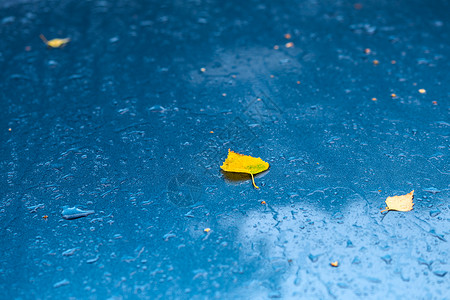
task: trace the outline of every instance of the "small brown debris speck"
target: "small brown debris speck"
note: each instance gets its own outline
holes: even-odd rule
[[[225,97],[228,95],[226,93],[222,93],[222,96]]]
[[[278,50],[279,48],[279,46],[278,45],[274,45],[273,49]]]
[[[49,219],[48,218],[48,215],[44,215],[42,218],[45,220]]]
[[[287,48],[291,48],[294,47],[294,43],[293,42],[289,42],[285,44],[286,49]]]
[[[8,131],[11,132],[12,130],[12,128],[8,128]]]
[[[210,133],[214,133],[214,131],[210,131]]]
[[[270,75],[270,78],[274,78],[275,76],[274,75]]]
[[[232,75],[232,78],[236,78],[236,75]]]
[[[301,84],[301,82],[299,81],[295,82],[298,84]]]
[[[391,96],[392,98],[396,98],[398,96],[394,93],[392,93]]]
[[[201,72],[205,72],[207,70],[205,68],[201,68],[200,70]]]
[[[262,206],[263,205],[266,205],[266,201],[262,200],[264,201],[261,201]]]
[[[291,39],[291,34],[287,33],[285,35],[284,33],[284,38],[287,39]]]
[[[377,98],[374,97],[370,100],[374,101],[377,101]]]
[[[378,65],[379,63],[379,61],[377,60],[373,60],[373,64],[375,65]]]
[[[418,89],[419,93],[424,94],[426,93],[426,90],[424,89],[419,89],[419,91]]]
[[[438,104],[437,101],[432,101],[433,106],[434,105],[437,105]]]
[[[358,10],[362,9],[362,4],[359,3],[355,3],[354,6],[355,9]]]
[[[31,46],[26,46],[25,49],[25,51],[29,52],[30,50],[31,52]]]
[[[371,53],[371,49],[367,48],[364,50],[365,54],[370,54]]]
[[[395,60],[391,60],[391,64],[396,64],[396,61]]]
[[[339,264],[338,261],[334,261],[336,262],[332,262],[329,264],[333,267],[338,267]]]

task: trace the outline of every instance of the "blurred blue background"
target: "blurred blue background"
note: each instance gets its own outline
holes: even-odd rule
[[[135,299],[208,299],[324,299],[449,298],[449,160],[450,2],[404,0],[392,1],[146,1],[4,0],[0,2],[0,141],[0,224],[0,297],[4,299]],[[271,169],[255,178],[259,191],[253,188],[248,175],[232,178],[219,171],[229,149],[264,159]],[[415,189],[414,210],[381,214],[387,196],[406,194]],[[50,49],[38,38],[43,33],[48,39],[71,37],[65,48]],[[330,267],[332,261],[340,262],[337,268]]]

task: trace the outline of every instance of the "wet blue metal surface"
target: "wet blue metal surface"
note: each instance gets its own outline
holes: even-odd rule
[[[449,157],[450,5],[448,1],[266,1],[5,1],[0,6],[0,81],[1,195],[0,298],[131,298],[308,299],[357,298],[374,299],[414,297],[418,299],[449,299],[449,173]],[[254,179],[261,188],[254,190],[247,176],[238,180],[227,177],[218,170],[229,149],[262,158],[271,164],[270,170]],[[406,193],[415,190],[413,211],[380,213],[386,197]],[[42,33],[49,38],[70,36],[72,41],[63,49],[47,49],[38,36]],[[329,264],[336,259],[340,265],[335,269]]]

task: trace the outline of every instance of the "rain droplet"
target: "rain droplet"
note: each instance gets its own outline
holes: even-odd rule
[[[319,257],[319,255],[315,255],[309,254],[308,257],[312,262],[317,262]]]
[[[428,192],[434,194],[438,194],[436,193],[442,192],[436,188],[432,187],[427,188],[423,189],[424,192]]]
[[[176,235],[172,233],[167,233],[169,234],[165,234],[163,237],[164,241],[167,241],[171,238],[176,237]]]
[[[62,213],[62,218],[66,219],[67,220],[71,220],[88,216],[89,215],[94,213],[94,211],[92,210],[84,210],[82,209],[78,206],[71,207],[67,206],[64,206],[61,215]]]
[[[431,212],[429,213],[431,217],[435,217],[441,213],[442,212],[438,209],[434,209],[436,210],[429,211]]]
[[[163,106],[159,105],[155,105],[150,108],[149,109],[150,111],[155,112],[164,112],[166,110]]]
[[[76,248],[69,249],[63,252],[62,255],[65,256],[70,256],[72,255],[77,251],[81,249],[80,247],[76,247]]]
[[[44,208],[44,204],[37,204],[39,205],[31,206],[27,207],[27,209],[31,212],[29,213],[33,213],[37,212],[38,209],[40,209]]]
[[[360,261],[359,256],[358,258],[357,256],[353,259],[352,264],[360,264],[361,263],[361,259]]]
[[[447,271],[439,270],[437,270],[433,272],[436,276],[443,277],[447,274]]]
[[[382,260],[386,262],[386,264],[390,264],[392,260],[392,257],[390,255],[386,255],[380,258],[382,259]]]
[[[54,284],[53,287],[56,288],[67,285],[70,283],[67,279],[64,279]]]
[[[92,264],[98,261],[99,260],[99,256],[98,254],[95,258],[89,259],[85,262],[88,264]]]

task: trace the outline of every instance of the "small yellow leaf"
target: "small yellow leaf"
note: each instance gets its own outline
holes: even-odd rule
[[[40,37],[45,44],[49,47],[54,48],[59,48],[64,46],[68,43],[70,42],[70,38],[59,39],[57,38],[51,40],[47,40],[43,34],[41,34]]]
[[[330,265],[334,267],[338,267],[339,264],[338,261],[333,261],[335,262],[331,262]]]
[[[409,193],[404,195],[398,196],[387,197],[385,201],[387,206],[386,205],[386,209],[382,210],[381,212],[393,210],[398,211],[411,211],[413,208],[414,203],[413,202],[414,194],[414,190],[413,190]]]
[[[269,168],[269,164],[260,158],[255,158],[250,156],[239,154],[234,152],[229,149],[228,155],[221,167],[221,169],[227,172],[245,173],[250,174],[252,178],[252,182],[255,188],[260,188],[255,184],[253,175],[264,171]]]

